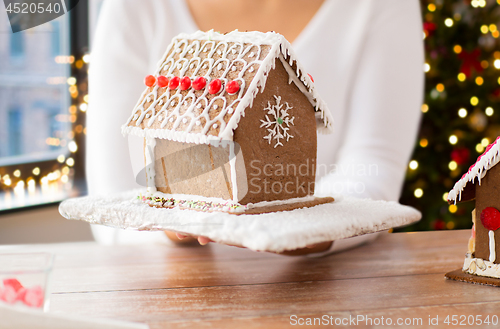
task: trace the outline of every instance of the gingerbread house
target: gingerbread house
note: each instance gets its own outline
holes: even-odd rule
[[[332,127],[332,116],[314,86],[314,81],[298,61],[288,41],[279,33],[241,32],[237,31],[224,34],[213,31],[178,35],[173,39],[159,63],[155,73],[145,78],[146,88],[122,129],[122,133],[136,135],[145,138],[145,176],[150,195],[141,197],[148,203],[166,207],[180,203],[188,207],[239,209],[249,204],[285,200],[301,201],[314,193],[317,131],[329,133]],[[213,200],[224,200],[229,202],[217,202]]]
[[[448,195],[448,202],[451,204],[473,200],[475,200],[475,208],[472,213],[472,235],[469,241],[468,249],[462,271],[468,274],[484,277],[495,278],[500,278],[500,233],[498,229],[500,225],[500,165],[496,165],[500,162],[500,137],[487,147],[485,151],[454,186]],[[492,282],[483,282],[489,284]]]

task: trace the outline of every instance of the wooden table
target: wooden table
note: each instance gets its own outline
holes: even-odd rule
[[[94,243],[83,243],[0,247],[0,251],[50,251],[56,254],[51,301],[51,311],[95,317],[120,319],[148,323],[151,328],[177,327],[248,328],[290,328],[292,323],[326,315],[333,322],[360,316],[369,317],[374,321],[390,318],[396,324],[397,319],[421,319],[422,323],[415,322],[415,327],[427,328],[429,319],[439,316],[439,325],[449,328],[443,322],[447,315],[500,315],[500,288],[444,280],[444,272],[461,267],[470,230],[415,233],[383,234],[375,243],[323,258],[290,257],[213,244],[207,246],[175,247],[156,245],[102,247]],[[366,321],[359,321],[358,327],[366,326]]]

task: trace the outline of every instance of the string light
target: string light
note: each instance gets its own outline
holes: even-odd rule
[[[74,164],[74,160],[73,158],[69,158],[66,160],[66,164],[70,167],[72,167]]]
[[[452,204],[453,205],[449,205],[448,210],[449,208],[449,212],[454,213],[458,210],[458,207],[456,205]]]
[[[90,54],[85,54],[82,58],[83,62],[87,63],[87,65],[90,61]]]
[[[428,140],[426,138],[422,138],[419,143],[419,145],[423,148],[427,147],[428,145]]]
[[[21,171],[18,169],[14,171],[13,174],[14,176],[19,178],[21,175]]]
[[[492,107],[487,107],[485,110],[485,114],[488,116],[492,116],[494,113],[494,111]]]
[[[450,135],[449,139],[449,143],[453,145],[455,145],[458,141],[458,137],[455,135]]]
[[[46,144],[49,145],[55,146],[59,146],[61,142],[59,138],[54,138],[50,137],[46,139]]]
[[[451,171],[456,170],[458,166],[458,164],[454,161],[453,160],[449,162],[448,167]]]
[[[84,63],[82,60],[77,60],[75,64],[75,65],[77,69],[81,69],[83,67]]]
[[[446,18],[444,22],[447,27],[449,27],[453,26],[453,20],[450,18]]]
[[[68,148],[71,153],[75,153],[78,149],[77,145],[75,141],[71,141],[68,145]]]
[[[430,12],[434,12],[436,9],[436,8],[435,4],[432,4],[432,3],[427,6],[429,7],[427,7]]]
[[[496,59],[493,64],[494,64],[494,65],[496,69],[500,69],[500,59]]]
[[[478,153],[482,153],[483,152],[485,148],[484,147],[480,142],[479,144],[477,144],[475,148]]]
[[[420,188],[418,188],[414,190],[414,196],[417,198],[421,198],[423,195],[423,190]]]
[[[462,47],[460,45],[456,45],[453,47],[453,51],[457,54],[458,54],[462,52]]]
[[[65,156],[61,154],[61,156],[60,154],[57,158],[57,160],[59,163],[63,163],[65,160]]]
[[[452,221],[450,221],[446,223],[446,228],[450,230],[453,230],[455,226],[455,223]]]
[[[54,60],[55,60],[56,63],[61,64],[72,64],[74,61],[74,56],[56,56]]]
[[[471,3],[472,7],[476,8],[481,7],[485,7],[486,5],[486,1],[484,0],[472,0]]]
[[[28,190],[29,193],[33,193],[35,192],[36,184],[35,180],[32,178],[27,180]]]
[[[424,65],[424,72],[426,72],[426,73],[430,71],[431,68],[430,64],[426,63]]]
[[[492,33],[493,32],[497,31],[497,26],[495,24],[491,24],[489,25],[489,29]]]
[[[411,162],[410,160],[409,167],[412,170],[416,170],[418,167],[418,162],[416,160],[412,160]]]
[[[428,105],[427,104],[423,104],[421,107],[421,111],[424,113],[427,113],[429,109]]]
[[[459,117],[464,118],[466,117],[468,113],[466,109],[464,108],[460,108],[462,109],[459,109],[458,113]]]
[[[483,84],[484,81],[483,78],[478,76],[479,77],[476,77],[475,81],[478,86],[479,84],[479,86]]]
[[[463,82],[464,81],[466,80],[466,75],[463,73],[459,73],[457,77],[459,81]]]
[[[477,105],[479,101],[477,97],[476,96],[472,96],[474,97],[471,97],[470,101],[471,105],[475,106]]]
[[[436,85],[436,90],[440,92],[443,92],[445,88],[443,84],[441,83],[440,83]]]
[[[489,139],[487,138],[483,138],[481,141],[481,143],[483,147],[487,147],[490,143]]]
[[[32,171],[32,173],[36,176],[38,176],[40,173],[40,169],[39,167],[35,167]]]
[[[444,196],[442,197],[444,201],[448,201],[448,194],[450,193],[446,192],[442,195]]]
[[[67,80],[67,84],[71,86],[74,86],[76,83],[76,78],[74,77],[69,77]]]
[[[68,175],[70,172],[70,171],[69,167],[65,166],[64,168],[63,166],[62,172],[64,175]]]
[[[483,34],[484,34],[488,33],[489,29],[487,25],[482,25],[480,29]]]
[[[485,69],[489,67],[489,62],[486,60],[482,60],[481,62],[481,66],[484,70]]]
[[[25,184],[23,180],[19,180],[14,188],[14,192],[17,196],[21,196],[24,195],[24,188]]]

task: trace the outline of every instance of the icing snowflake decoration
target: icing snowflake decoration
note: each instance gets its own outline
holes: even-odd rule
[[[268,130],[268,135],[263,137],[271,144],[272,139],[276,141],[274,147],[275,149],[278,145],[283,146],[283,145],[280,139],[284,139],[289,140],[289,138],[293,138],[293,136],[289,134],[290,125],[294,125],[293,121],[294,117],[287,112],[293,108],[286,102],[281,104],[281,96],[274,96],[276,103],[275,105],[271,105],[269,101],[268,104],[263,110],[267,112],[266,116],[266,121],[260,120],[262,123],[260,127],[264,127]]]

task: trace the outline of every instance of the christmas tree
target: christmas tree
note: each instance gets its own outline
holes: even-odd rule
[[[450,206],[446,201],[448,192],[462,175],[491,142],[500,136],[500,52],[499,41],[500,33],[496,24],[500,21],[500,0],[461,0],[449,1],[437,0],[431,1],[421,0],[423,20],[423,34],[426,60],[424,70],[426,76],[422,123],[414,153],[407,172],[401,203],[410,205],[422,211],[423,217],[420,222],[403,230],[463,229],[471,227],[471,212],[474,206],[473,202]]]

